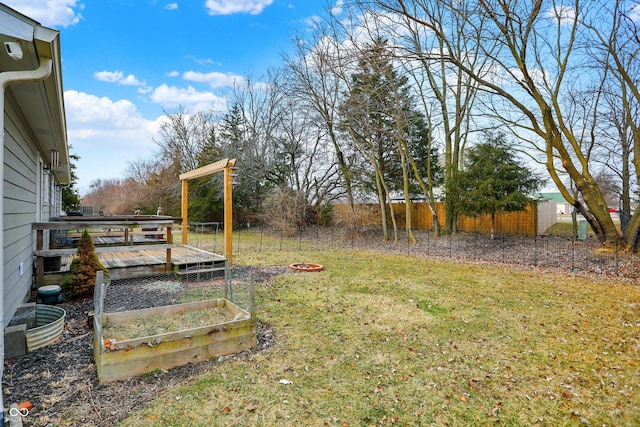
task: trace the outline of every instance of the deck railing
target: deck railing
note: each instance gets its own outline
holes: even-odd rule
[[[149,245],[158,248],[166,249],[166,270],[171,271],[171,257],[173,224],[181,222],[180,218],[161,216],[149,216],[140,215],[132,216],[58,217],[47,222],[33,223],[31,228],[36,234],[36,249],[34,253],[36,260],[36,286],[43,283],[45,268],[45,259],[76,254],[76,244],[85,230],[91,235],[98,253],[105,252],[119,252],[134,249],[139,249],[140,245]]]

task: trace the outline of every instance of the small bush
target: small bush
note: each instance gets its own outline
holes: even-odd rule
[[[285,237],[294,235],[299,228],[304,225],[306,220],[308,207],[305,195],[301,192],[286,188],[279,187],[270,192],[264,202],[264,212],[262,216],[265,223],[282,231]]]
[[[67,298],[72,299],[91,296],[94,290],[97,271],[102,270],[105,274],[105,278],[109,278],[109,272],[100,262],[95,251],[95,247],[89,233],[85,229],[79,242],[77,252],[77,257],[73,259],[70,268],[70,276],[66,278],[62,284],[63,292]]]
[[[379,225],[379,206],[373,205],[359,204],[355,205],[353,211],[349,206],[345,205],[336,206],[333,211],[333,221],[336,225],[354,230],[355,230],[356,235],[370,227],[375,227]]]

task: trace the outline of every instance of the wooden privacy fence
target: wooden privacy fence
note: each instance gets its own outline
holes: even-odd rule
[[[495,233],[528,236],[534,236],[538,234],[538,209],[536,203],[532,203],[523,211],[496,214]],[[428,204],[424,202],[415,202],[410,205],[412,221],[412,227],[416,229],[431,229],[433,225],[433,214]],[[483,215],[476,217],[468,217],[460,215],[457,222],[458,231],[487,233],[491,232],[491,215]],[[372,204],[359,204],[355,206],[357,212],[367,211],[368,215],[357,214],[358,218],[368,217],[374,224],[381,225],[380,206]],[[398,226],[405,227],[406,212],[405,203],[391,203]],[[333,205],[335,216],[346,218],[349,214],[349,206],[345,204]],[[444,226],[446,218],[445,203],[436,203],[436,208],[440,225]],[[386,210],[389,212],[389,205]],[[390,218],[388,224],[391,225]]]

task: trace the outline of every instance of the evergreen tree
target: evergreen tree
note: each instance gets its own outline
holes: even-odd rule
[[[409,129],[407,137],[410,154],[415,162],[420,176],[424,181],[430,175],[434,187],[444,184],[444,169],[439,161],[437,148],[429,140],[429,130],[426,122],[423,116],[417,115],[411,122],[411,128]],[[416,178],[412,173],[411,190],[411,196],[419,195],[422,191],[418,183]],[[428,196],[424,194],[425,199]]]
[[[270,159],[261,154],[263,150],[260,145],[259,139],[252,130],[241,106],[235,103],[223,117],[219,129],[218,139],[225,156],[229,158],[236,158],[239,166],[236,172],[238,176],[234,179],[238,184],[233,187],[233,203],[236,208],[234,215],[242,221],[250,218],[242,218],[260,210],[264,199],[273,186],[266,178],[269,170]]]
[[[189,185],[189,215],[192,220],[198,222],[203,222],[222,221],[223,217],[224,207],[222,185],[222,174],[214,174],[216,175],[202,177],[191,181]],[[209,146],[204,148],[200,154],[199,159],[199,167],[205,166],[219,160],[222,156],[221,150],[214,142]]]
[[[454,197],[451,197],[460,213],[473,217],[485,214],[491,215],[491,240],[495,234],[495,213],[520,211],[525,210],[527,205],[536,199],[531,195],[545,183],[529,169],[519,163],[514,153],[509,147],[503,134],[489,134],[486,142],[477,145],[468,150],[464,170],[459,173],[454,184]]]
[[[70,266],[70,275],[66,278],[62,284],[63,293],[70,299],[92,296],[95,285],[96,272],[100,270],[105,271],[105,279],[109,278],[109,271],[99,262],[92,239],[87,230],[84,230],[77,249],[77,255],[73,260]]]
[[[365,195],[376,194],[381,211],[384,239],[388,239],[387,222],[387,209],[396,234],[396,226],[393,211],[386,206],[391,200],[393,193],[402,196],[407,203],[407,217],[406,226],[410,243],[415,241],[411,231],[409,202],[412,196],[418,192],[420,179],[437,172],[437,152],[430,147],[429,134],[424,115],[417,110],[407,76],[399,73],[394,67],[392,56],[388,51],[387,40],[377,39],[362,55],[359,61],[357,72],[351,76],[351,88],[340,108],[343,119],[341,127],[347,131],[360,157],[354,168],[354,176],[359,177],[359,186]],[[411,167],[414,161],[417,168]],[[354,185],[358,183],[354,178]]]
[[[395,140],[394,99],[393,87],[406,86],[406,78],[391,84],[390,79],[400,79],[385,53],[386,41],[379,38],[370,48],[363,52],[358,64],[358,71],[351,76],[351,87],[346,100],[341,106],[343,119],[342,128],[347,129],[357,149],[362,155],[357,166],[360,189],[366,193],[377,193],[380,178],[393,187],[401,181],[401,173]],[[387,190],[383,187],[378,197],[384,202],[388,198]],[[388,188],[389,193],[394,190]]]
[[[77,180],[76,167],[77,169],[76,163],[81,158],[76,154],[69,153],[70,165],[69,163],[70,175],[70,182],[68,186],[62,188],[62,205],[61,207],[64,212],[75,211],[79,209],[80,203],[80,196],[76,187]],[[70,152],[73,146],[69,146]]]

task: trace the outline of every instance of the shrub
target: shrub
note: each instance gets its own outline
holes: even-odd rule
[[[333,220],[336,225],[351,229],[356,235],[365,230],[371,227],[377,227],[380,223],[379,218],[380,206],[374,205],[356,204],[353,210],[347,205],[335,206],[333,212]]]
[[[77,252],[77,257],[73,259],[70,268],[70,276],[66,278],[62,284],[63,291],[66,297],[70,299],[86,297],[92,295],[94,290],[96,277],[96,272],[100,270],[104,271],[105,278],[109,278],[109,271],[99,262],[92,239],[86,229],[79,242]]]
[[[308,210],[307,202],[304,193],[289,188],[279,187],[271,191],[267,196],[264,202],[264,211],[262,216],[265,223],[273,227],[281,230],[285,236],[292,236],[302,226],[304,226]]]

